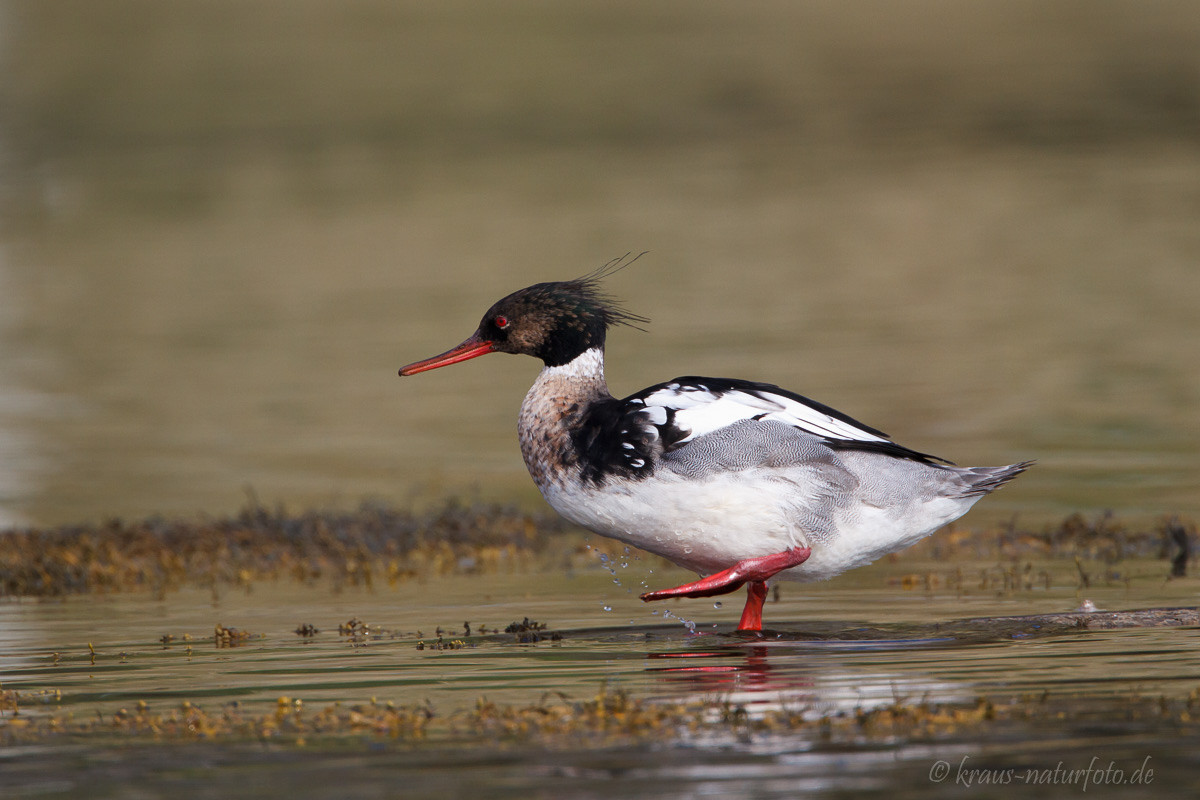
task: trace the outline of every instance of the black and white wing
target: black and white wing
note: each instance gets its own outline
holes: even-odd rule
[[[834,409],[774,385],[742,380],[685,376],[644,390],[623,400],[631,412],[641,405],[641,414],[658,428],[664,451],[669,452],[708,434],[747,420],[778,422],[819,438],[832,448],[869,450],[928,463],[944,460],[896,444],[881,431],[865,425]]]
[[[571,436],[584,480],[598,485],[611,477],[638,480],[653,475],[660,457],[685,456],[681,450],[702,437],[744,423],[765,422],[763,431],[756,435],[742,429],[742,438],[729,442],[728,447],[736,450],[742,445],[768,448],[772,433],[764,429],[768,426],[776,431],[791,429],[811,435],[830,448],[866,450],[929,464],[945,460],[895,444],[887,435],[829,407],[773,385],[741,380],[688,376],[647,388],[622,400],[610,398],[591,405]]]

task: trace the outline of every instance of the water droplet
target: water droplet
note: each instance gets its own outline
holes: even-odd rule
[[[693,550],[694,549],[690,546],[684,546],[683,550],[685,554],[690,554]]]
[[[613,607],[606,605],[602,609],[607,612],[611,612]]]
[[[713,606],[715,609],[719,609],[722,607],[722,603],[719,601],[715,601],[717,602],[714,602]]]

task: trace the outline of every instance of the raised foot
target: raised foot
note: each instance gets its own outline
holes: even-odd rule
[[[642,601],[651,601],[677,597],[708,597],[734,592],[743,585],[747,585],[747,599],[738,627],[738,631],[761,631],[763,606],[768,592],[766,580],[781,571],[801,564],[809,558],[812,551],[808,548],[798,547],[780,553],[744,560],[725,570],[697,581],[669,589],[649,592],[641,595]]]
[[[641,599],[646,602],[677,597],[707,597],[730,593],[747,583],[764,582],[779,572],[800,565],[812,554],[810,548],[798,547],[783,552],[744,560],[727,569],[696,581],[672,588],[648,592],[641,595]],[[765,586],[763,592],[765,598]]]

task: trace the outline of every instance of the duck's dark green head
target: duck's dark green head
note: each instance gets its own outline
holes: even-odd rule
[[[540,283],[517,291],[496,302],[484,315],[476,332],[460,345],[442,354],[403,367],[398,374],[405,376],[452,364],[492,352],[527,354],[539,358],[549,367],[568,363],[589,349],[603,349],[608,328],[619,323],[636,327],[648,319],[628,313],[601,290],[600,279],[633,262],[622,259],[588,275],[574,280]]]

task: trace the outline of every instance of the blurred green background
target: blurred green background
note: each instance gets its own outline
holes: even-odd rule
[[[1040,458],[1039,467],[976,510],[971,519],[1042,518],[1108,508],[1134,516],[1200,509],[1200,5],[1190,2],[508,2],[7,0],[0,16],[0,523],[52,524],[120,515],[226,513],[255,496],[268,506],[355,505],[365,497],[418,504],[459,492],[539,504],[516,450],[515,413],[537,363],[498,356],[401,382],[394,370],[465,339],[493,299],[529,283],[576,276],[628,251],[650,253],[609,283],[630,309],[654,319],[647,333],[621,330],[610,340],[609,382],[618,395],[689,372],[770,380],[835,406],[911,446],[971,465]]]

